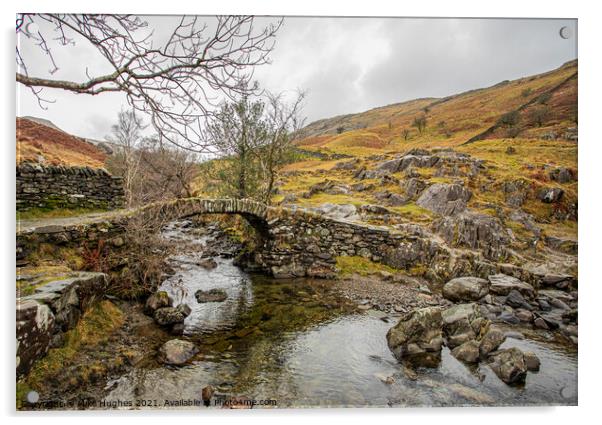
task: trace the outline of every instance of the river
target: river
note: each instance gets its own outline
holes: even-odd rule
[[[526,351],[533,351],[541,360],[541,371],[529,374],[524,386],[509,386],[500,381],[486,363],[470,368],[458,361],[444,347],[440,367],[417,369],[415,380],[407,377],[387,346],[385,334],[398,318],[376,311],[358,311],[352,303],[344,300],[329,290],[328,282],[309,279],[277,280],[265,276],[246,273],[234,265],[232,259],[216,256],[217,267],[209,271],[197,264],[208,238],[197,236],[189,222],[175,222],[163,231],[164,236],[187,247],[169,260],[176,273],[160,285],[176,302],[189,304],[192,312],[185,322],[184,336],[197,342],[201,352],[191,364],[182,367],[150,366],[136,368],[108,384],[107,401],[143,399],[153,408],[179,400],[200,399],[201,388],[211,384],[217,391],[210,409],[220,407],[219,401],[228,396],[243,396],[257,401],[256,407],[369,407],[503,405],[575,405],[577,401],[577,353],[575,349],[530,334],[528,339],[508,338],[502,348],[514,346]],[[195,291],[221,288],[228,293],[227,301],[199,304],[195,298]]]

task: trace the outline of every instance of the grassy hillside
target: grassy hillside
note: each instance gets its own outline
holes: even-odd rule
[[[553,71],[512,81],[505,81],[488,88],[474,90],[440,99],[420,99],[373,109],[362,113],[341,116],[315,122],[303,129],[303,137],[297,144],[304,149],[325,152],[345,153],[356,156],[366,156],[386,152],[403,152],[415,147],[429,148],[458,146],[490,130],[483,138],[541,138],[552,133],[561,139],[571,137],[577,118],[577,61],[572,61]],[[412,126],[414,118],[426,117],[426,127],[422,133]],[[504,123],[504,117],[515,119],[516,123]]]
[[[62,131],[50,123],[39,119],[34,120],[23,118],[16,118],[16,133],[17,163],[24,162],[42,162],[54,165],[89,166],[95,168],[102,168],[107,155],[101,149],[81,138],[76,137]]]

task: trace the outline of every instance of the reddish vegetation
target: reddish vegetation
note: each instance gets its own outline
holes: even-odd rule
[[[104,152],[92,144],[80,138],[68,134],[64,132],[23,118],[16,118],[17,163],[24,162],[39,162],[41,155],[46,163],[56,165],[69,165],[88,166],[98,168],[103,167],[106,156]]]

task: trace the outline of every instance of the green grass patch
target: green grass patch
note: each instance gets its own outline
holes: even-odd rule
[[[346,276],[354,274],[358,274],[364,276],[380,272],[382,271],[396,274],[397,270],[383,264],[374,262],[366,258],[359,256],[340,256],[336,258],[337,268],[340,276]]]
[[[110,301],[106,300],[98,303],[86,312],[76,327],[66,333],[64,347],[50,349],[47,356],[35,363],[26,379],[26,383],[33,388],[40,388],[48,378],[63,372],[65,366],[70,364],[72,360],[83,347],[89,349],[107,341],[112,333],[124,324],[124,313]]]
[[[104,212],[108,210],[101,209],[81,208],[32,208],[26,211],[17,211],[16,214],[17,221],[22,220],[27,220],[47,218],[58,218],[73,217],[93,213]]]

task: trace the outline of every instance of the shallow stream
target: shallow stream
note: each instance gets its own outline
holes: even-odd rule
[[[190,227],[175,223],[164,231],[165,237],[186,243],[188,248],[171,259],[176,274],[163,283],[161,288],[169,292],[177,303],[187,303],[193,311],[185,322],[185,336],[197,342],[201,352],[190,365],[176,368],[161,366],[138,368],[110,383],[107,400],[142,399],[149,401],[150,407],[165,406],[165,401],[200,399],[201,389],[209,384],[215,387],[217,396],[243,396],[257,401],[259,407],[279,407],[345,407],[500,405],[577,404],[577,353],[575,349],[547,341],[543,338],[521,339],[508,338],[503,347],[515,346],[535,353],[541,359],[541,370],[536,373],[529,372],[525,386],[509,386],[500,381],[486,364],[471,368],[459,362],[444,348],[441,365],[434,369],[417,369],[417,380],[408,379],[386,345],[385,335],[398,319],[377,311],[359,312],[352,303],[341,299],[329,290],[328,282],[308,279],[278,280],[259,275],[250,275],[233,265],[233,259],[216,257],[217,267],[209,271],[197,264],[207,238],[195,236]],[[225,302],[197,303],[194,294],[198,289],[206,289],[223,288],[229,296]]]

